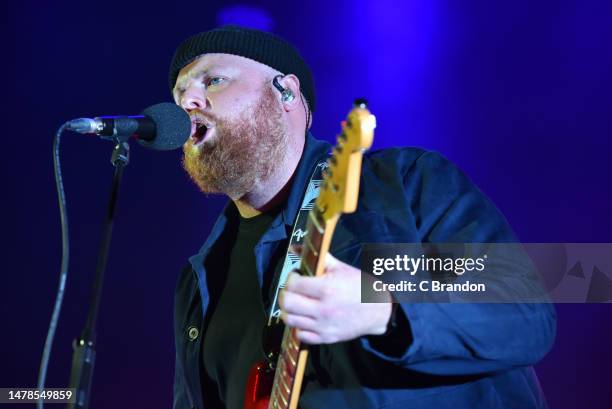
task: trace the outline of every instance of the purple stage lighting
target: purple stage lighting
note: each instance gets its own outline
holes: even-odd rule
[[[217,15],[217,21],[218,25],[231,24],[236,24],[260,30],[271,31],[273,28],[273,20],[267,10],[255,6],[247,5],[233,5],[220,9]]]

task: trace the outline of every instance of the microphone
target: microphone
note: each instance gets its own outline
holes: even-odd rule
[[[84,134],[95,134],[105,137],[117,135],[132,136],[136,138],[141,145],[157,150],[171,150],[180,148],[188,139],[191,133],[191,122],[188,114],[176,104],[166,102],[153,105],[142,111],[142,115],[136,116],[116,116],[89,118],[79,118],[67,122],[65,129]]]

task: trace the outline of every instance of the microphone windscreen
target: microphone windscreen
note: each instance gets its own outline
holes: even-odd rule
[[[143,115],[150,118],[156,124],[156,136],[150,141],[138,139],[139,143],[145,147],[157,150],[172,150],[180,148],[189,139],[191,132],[191,122],[189,116],[184,110],[174,103],[165,102],[153,105],[141,111]]]

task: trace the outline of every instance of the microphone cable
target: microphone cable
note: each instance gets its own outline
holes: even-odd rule
[[[44,390],[48,366],[55,334],[58,323],[65,291],[65,287],[68,273],[69,257],[70,252],[67,208],[61,169],[59,151],[61,136],[69,124],[65,123],[56,131],[53,147],[53,158],[55,179],[58,196],[61,224],[62,250],[62,254],[59,283],[55,302],[45,343],[40,366],[37,386],[39,391]],[[44,399],[40,398],[37,402],[37,409],[44,409]]]

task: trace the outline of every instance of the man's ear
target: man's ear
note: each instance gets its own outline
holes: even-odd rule
[[[294,98],[287,98],[282,101],[284,109],[288,112],[295,109],[301,105],[300,100],[300,83],[298,78],[293,74],[288,74],[279,79],[279,83],[286,91],[290,91]]]

